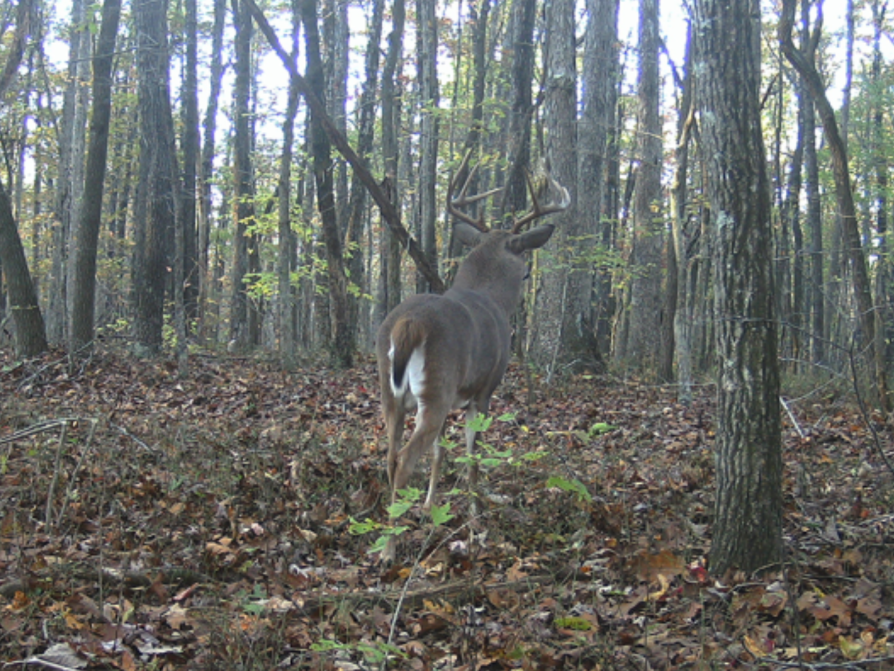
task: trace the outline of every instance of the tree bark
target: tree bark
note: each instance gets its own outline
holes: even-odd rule
[[[717,494],[710,567],[716,575],[735,568],[750,572],[778,565],[782,559],[782,471],[779,393],[780,387],[775,316],[770,194],[760,120],[760,9],[759,0],[697,0],[694,25],[698,42],[696,70],[700,75],[701,142],[714,235],[714,313],[719,377],[716,438]]]
[[[15,325],[16,355],[22,357],[34,357],[45,351],[48,347],[43,319],[12,210],[12,204],[1,181],[0,183],[0,263],[8,285],[9,305]]]
[[[506,138],[506,149],[509,168],[500,209],[503,214],[525,211],[527,202],[527,190],[524,171],[531,163],[531,126],[533,111],[532,86],[534,67],[534,32],[536,0],[513,0],[511,9],[513,16],[512,59],[510,69],[510,76],[512,84],[512,101]]]
[[[589,275],[569,265],[576,262],[572,257],[581,229],[577,222],[576,86],[574,11],[574,0],[557,0],[548,5],[546,21],[547,45],[544,105],[547,165],[551,175],[571,193],[571,202],[568,209],[552,218],[557,230],[552,249],[558,260],[542,276],[542,290],[538,296],[536,327],[531,329],[534,360],[547,369],[550,375],[556,372],[558,366],[573,362],[579,353],[576,338],[579,325],[573,321],[582,314],[578,300]]]
[[[172,178],[173,147],[168,141],[168,125],[172,126],[169,86],[169,60],[167,42],[166,2],[162,0],[146,0],[136,6],[135,17],[138,36],[137,49],[138,93],[140,112],[140,141],[141,145],[139,190],[135,215],[135,248],[133,272],[134,321],[135,344],[138,355],[153,356],[160,352],[163,342],[164,297],[167,272],[166,242],[174,228],[175,216]]]
[[[254,217],[250,111],[251,91],[251,53],[252,17],[248,5],[238,0],[232,1],[236,27],[235,49],[234,122],[234,148],[233,191],[235,198],[233,209],[235,215],[233,245],[234,250],[231,271],[231,291],[230,340],[232,350],[243,351],[253,344],[249,330],[249,300],[246,276],[249,271],[249,235],[248,228]]]
[[[104,0],[101,26],[93,61],[93,106],[90,125],[90,133],[82,204],[79,210],[78,239],[74,269],[74,277],[72,303],[72,324],[70,338],[70,354],[75,355],[94,340],[94,329],[97,247],[101,218],[111,112],[112,68],[120,14],[120,0]]]
[[[397,74],[401,58],[405,19],[405,0],[394,0],[392,7],[392,27],[387,39],[388,45],[382,72],[382,107],[381,114],[384,173],[383,187],[384,195],[395,211],[399,213],[399,183],[398,179],[399,151],[397,136],[400,126],[401,109]],[[380,243],[381,280],[374,328],[402,301],[401,264],[401,244],[396,232],[389,226],[383,228]]]
[[[417,66],[419,87],[420,143],[419,189],[420,211],[420,237],[423,253],[431,264],[436,267],[438,261],[436,228],[437,210],[436,194],[437,176],[437,159],[439,136],[439,92],[437,74],[438,31],[434,0],[416,0],[418,40],[419,48]],[[418,276],[417,293],[430,291],[431,287],[424,277]]]
[[[659,35],[659,0],[640,0],[639,47],[640,58],[638,88],[637,156],[638,160],[634,206],[634,224],[631,289],[629,310],[630,327],[628,344],[625,351],[628,362],[641,370],[656,370],[661,344],[660,340],[662,308],[661,273],[664,238],[661,205],[662,126],[659,111],[659,82],[658,55],[660,42]]]
[[[186,16],[184,39],[186,45],[182,97],[182,120],[183,128],[181,138],[182,164],[182,204],[180,217],[183,228],[183,283],[175,291],[182,292],[185,311],[186,326],[192,333],[198,313],[198,297],[202,278],[199,272],[197,220],[197,168],[199,152],[198,73],[197,43],[198,39],[197,0],[185,0],[185,12]]]
[[[692,366],[692,324],[694,319],[696,298],[692,284],[694,259],[693,247],[698,237],[694,227],[697,222],[689,214],[688,191],[690,144],[695,122],[692,67],[693,49],[691,24],[687,31],[686,62],[678,112],[675,157],[675,169],[670,192],[672,223],[672,241],[667,246],[674,249],[676,277],[673,283],[677,293],[676,309],[673,316],[674,346],[677,363],[677,379],[680,401],[687,405],[692,402],[693,371]],[[669,283],[671,267],[668,271]]]

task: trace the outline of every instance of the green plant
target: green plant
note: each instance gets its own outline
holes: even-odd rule
[[[367,551],[370,555],[384,550],[389,538],[400,536],[410,528],[405,525],[395,525],[391,522],[387,523],[380,523],[369,518],[361,522],[351,518],[349,532],[355,535],[362,535],[376,532],[381,534]],[[398,499],[386,508],[391,521],[398,519],[417,503],[422,495],[422,490],[412,487],[397,491]],[[437,528],[449,522],[454,516],[451,512],[450,504],[446,503],[442,505],[432,505],[429,511],[433,528]]]

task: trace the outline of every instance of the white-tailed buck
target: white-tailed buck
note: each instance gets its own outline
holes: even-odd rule
[[[458,221],[454,231],[465,245],[473,247],[459,267],[452,287],[442,295],[420,293],[405,300],[386,317],[378,332],[376,348],[383,410],[388,441],[387,469],[394,503],[397,491],[405,487],[420,457],[429,448],[433,449],[429,487],[424,507],[427,511],[432,505],[444,452],[439,439],[449,412],[456,408],[466,408],[466,445],[468,454],[473,455],[476,433],[471,427],[477,414],[488,412],[491,396],[504,375],[510,356],[510,317],[517,304],[527,271],[526,252],[543,246],[553,234],[554,225],[546,224],[521,233],[523,227],[539,217],[566,209],[571,201],[567,190],[547,175],[538,190],[527,179],[533,208],[515,221],[511,230],[490,230],[483,224],[483,216],[475,219],[460,209],[495,193],[494,191],[469,197],[466,193],[476,169],[472,170],[458,195],[454,197],[455,180],[449,185],[448,210]],[[415,428],[408,443],[401,448],[405,426],[405,412],[416,410]],[[469,484],[473,491],[477,485],[476,461],[470,461]],[[382,557],[386,561],[394,560],[394,537],[390,538]],[[559,199],[540,202],[554,190]],[[468,154],[457,174],[464,172]]]

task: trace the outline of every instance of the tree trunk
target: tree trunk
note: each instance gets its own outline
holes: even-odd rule
[[[735,567],[750,573],[776,565],[782,560],[782,471],[778,365],[772,256],[771,206],[760,120],[760,8],[758,0],[698,0],[695,5],[695,29],[698,41],[702,146],[714,234],[714,313],[717,336],[715,340],[719,368],[716,451],[717,471],[717,495],[710,568],[718,576]]]
[[[89,35],[86,25],[84,0],[73,0],[71,12],[70,52],[68,70],[68,82],[64,93],[59,154],[55,221],[53,225],[52,242],[53,254],[47,317],[47,334],[50,342],[58,344],[66,341],[68,322],[67,298],[68,294],[69,254],[72,232],[72,215],[80,197],[80,191],[83,186],[83,174],[78,165],[84,160],[82,150],[85,114],[78,111],[78,106],[85,103],[83,96],[79,94],[79,75],[89,62]]]
[[[436,268],[438,262],[436,229],[437,209],[436,195],[437,175],[437,160],[439,128],[438,117],[439,95],[437,68],[438,28],[435,0],[417,0],[418,41],[419,47],[417,66],[418,70],[420,114],[421,119],[420,138],[419,195],[420,211],[419,224],[421,233],[420,237],[423,253]],[[432,290],[424,277],[418,276],[417,293],[423,293]]]
[[[135,215],[135,247],[133,271],[134,329],[136,351],[139,355],[150,356],[158,354],[162,348],[165,287],[168,262],[166,255],[166,238],[174,229],[175,220],[172,175],[173,147],[168,141],[168,126],[172,125],[169,86],[169,60],[167,46],[166,2],[162,0],[146,0],[135,7],[135,20],[138,36],[137,49],[138,93],[140,112],[140,141],[141,145],[139,190]]]
[[[347,281],[337,218],[333,176],[330,168],[331,154],[330,142],[319,111],[312,108],[310,117],[311,133],[311,151],[316,189],[317,208],[322,222],[322,233],[326,249],[327,271],[334,337],[329,347],[333,363],[339,367],[348,368],[353,365],[354,346],[352,325],[347,323]],[[325,106],[325,81],[321,56],[316,0],[301,0],[302,22],[305,28],[307,68],[306,82],[309,88]]]
[[[576,220],[577,172],[576,131],[576,89],[574,0],[556,0],[547,6],[546,27],[546,80],[544,100],[544,114],[546,129],[546,162],[551,175],[571,193],[572,201],[568,209],[550,219],[557,229],[552,249],[559,260],[542,275],[542,290],[538,297],[536,328],[531,329],[534,359],[552,375],[557,371],[557,366],[572,362],[576,356],[578,325],[570,322],[582,313],[577,301],[588,277],[579,268],[569,269],[568,264],[573,263],[572,252],[582,231]]]
[[[630,303],[629,307],[630,331],[626,352],[629,362],[641,370],[656,369],[661,344],[660,340],[662,307],[661,274],[664,237],[661,210],[662,123],[659,113],[659,83],[658,52],[660,43],[659,34],[659,0],[640,0],[639,46],[640,60],[638,91],[638,119],[637,148],[638,162],[634,208],[634,230]]]
[[[12,204],[1,181],[0,183],[0,266],[8,284],[9,306],[15,326],[16,355],[22,357],[34,357],[48,349],[43,318],[38,302],[12,210]]]
[[[384,167],[384,178],[383,189],[393,206],[399,210],[398,181],[399,150],[397,138],[400,118],[400,97],[396,79],[402,50],[405,16],[405,0],[394,0],[392,7],[392,28],[387,39],[388,47],[382,74],[382,148]],[[401,247],[394,232],[388,227],[383,227],[380,245],[380,262],[382,269],[377,303],[375,327],[402,301],[401,271]]]
[[[247,4],[239,0],[232,0],[236,27],[235,50],[235,64],[236,78],[234,88],[234,167],[233,172],[235,200],[233,204],[235,216],[233,245],[234,251],[231,272],[230,348],[237,351],[244,351],[252,344],[249,329],[249,300],[246,276],[249,271],[249,241],[248,227],[254,216],[253,187],[251,153],[250,101],[251,97],[251,38],[253,30],[252,17]]]
[[[697,231],[693,231],[696,221],[689,214],[687,185],[689,166],[690,141],[694,125],[694,113],[692,61],[693,51],[691,24],[687,32],[685,72],[678,111],[675,156],[675,168],[671,189],[672,234],[673,242],[668,247],[673,247],[677,275],[674,283],[677,293],[677,305],[673,318],[674,344],[677,363],[677,381],[679,388],[679,400],[686,405],[692,402],[692,345],[695,296],[692,290],[693,246],[697,239]],[[669,267],[667,276],[670,282],[670,271]]]
[[[295,293],[292,282],[292,273],[296,264],[296,237],[291,224],[292,188],[292,169],[295,119],[297,115],[300,96],[296,80],[290,78],[288,102],[283,125],[283,146],[279,169],[279,178],[277,191],[278,201],[278,270],[279,310],[279,348],[280,360],[284,368],[288,370],[292,368],[295,362],[296,333],[295,324]],[[300,25],[300,9],[297,2],[292,0],[292,57],[294,62],[298,56]]]
[[[199,119],[197,93],[198,85],[197,41],[198,37],[197,12],[196,0],[185,0],[186,19],[184,39],[186,48],[182,96],[183,100],[181,145],[183,166],[182,175],[183,186],[181,219],[183,228],[183,285],[175,289],[183,294],[187,328],[192,332],[198,315],[198,297],[203,277],[199,274],[197,227],[197,167],[199,151]]]
[[[606,183],[606,152],[614,114],[617,65],[618,18],[619,0],[588,0],[588,18],[583,57],[583,110],[578,130],[578,213],[582,227],[586,232],[586,243],[581,249],[582,257],[592,255],[599,243],[606,244],[600,237],[602,226],[603,199]],[[590,339],[589,348],[593,366],[604,369],[603,355],[596,334],[597,312],[589,310],[586,316],[586,335]],[[595,285],[600,288],[599,305],[604,306],[602,269],[598,267],[597,272],[600,282]]]
[[[889,167],[887,158],[888,152],[885,142],[885,111],[887,104],[875,93],[876,99],[873,104],[871,149],[873,154],[875,215],[876,225],[875,237],[877,241],[875,252],[878,258],[875,279],[875,297],[879,307],[876,324],[876,346],[879,352],[878,359],[882,368],[880,377],[887,377],[887,368],[891,323],[891,281],[892,277],[891,262],[887,248],[887,229],[888,177]],[[880,6],[879,0],[874,0],[871,6],[874,32],[873,39],[873,57],[871,69],[871,88],[876,91],[883,91],[882,70],[881,37],[883,33],[887,1]]]
[[[372,7],[372,16],[368,26],[369,33],[366,51],[365,78],[360,99],[359,110],[357,150],[358,156],[368,167],[373,149],[375,129],[376,95],[378,87],[378,79],[380,55],[380,46],[384,13],[384,0],[375,0]],[[354,250],[349,262],[352,282],[356,283],[364,293],[368,293],[364,263],[364,255],[361,250],[364,215],[366,211],[367,193],[356,170],[352,178],[347,220],[347,242]],[[352,295],[349,299],[349,310],[348,321],[358,327],[363,326],[363,335],[366,335],[368,325],[359,319],[360,305],[361,298]]]
[[[111,111],[112,69],[120,12],[120,0],[104,0],[101,26],[93,62],[93,106],[82,204],[79,209],[78,242],[74,267],[74,277],[72,303],[72,324],[70,338],[70,354],[74,356],[83,348],[92,343],[94,334],[96,267],[98,237],[100,229]]]
[[[527,190],[524,171],[530,164],[531,156],[531,125],[533,112],[532,91],[534,64],[534,32],[536,0],[512,0],[512,24],[514,32],[512,39],[513,58],[511,64],[510,76],[512,84],[512,101],[506,138],[506,149],[509,166],[500,212],[507,213],[525,211],[527,199]]]
[[[223,34],[226,11],[226,0],[214,0],[214,19],[212,35],[212,48],[209,78],[209,94],[203,124],[204,131],[199,180],[200,198],[199,202],[198,247],[197,253],[199,292],[198,301],[199,341],[204,343],[208,336],[208,318],[206,313],[209,295],[209,287],[213,286],[209,281],[209,262],[210,236],[212,217],[212,184],[214,168],[216,121],[223,68],[222,62],[223,42]]]

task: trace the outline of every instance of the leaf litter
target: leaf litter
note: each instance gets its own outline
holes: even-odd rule
[[[784,423],[786,569],[758,577],[739,574],[713,578],[708,571],[713,505],[713,390],[708,388],[688,407],[677,403],[672,389],[607,378],[575,377],[548,388],[513,367],[493,400],[493,422],[482,437],[491,449],[479,518],[471,519],[458,450],[451,457],[440,484],[443,524],[434,525],[414,506],[399,541],[401,563],[385,568],[369,550],[388,521],[382,432],[373,362],[344,373],[317,367],[288,373],[260,360],[194,356],[189,379],[179,379],[172,360],[143,361],[102,351],[75,372],[60,354],[20,363],[0,353],[0,661],[59,669],[659,669],[894,668],[894,490],[891,475],[876,458],[865,422],[846,405],[790,405]],[[445,432],[449,444],[462,444],[459,414]],[[894,425],[879,421],[882,444],[890,446]],[[352,533],[354,521],[366,520],[371,533]]]

